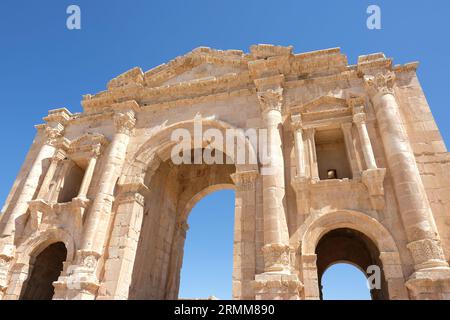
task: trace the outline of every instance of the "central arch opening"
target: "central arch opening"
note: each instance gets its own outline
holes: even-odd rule
[[[233,246],[235,195],[234,190],[220,190],[207,195],[198,202],[192,210],[188,217],[189,230],[187,234],[181,273],[179,299],[191,299],[196,298],[205,299],[214,297],[220,299],[232,299]]]
[[[234,192],[228,189],[234,189],[234,184],[230,176],[236,172],[236,166],[225,164],[214,165],[202,164],[185,164],[175,165],[168,160],[161,163],[156,171],[144,182],[150,189],[145,199],[144,212],[129,291],[129,299],[150,299],[207,298],[212,295],[217,295],[221,298],[230,298],[230,290],[233,280],[230,276],[233,269],[233,252],[228,249],[233,247],[233,233],[229,234],[234,222]],[[218,285],[207,282],[202,270],[208,270],[208,265],[214,267],[222,258],[228,260],[227,264],[222,266],[226,274]],[[210,194],[213,200],[216,193],[229,192],[225,198],[217,199],[212,206],[205,208],[206,212],[200,213],[194,208],[197,204],[202,207],[202,198],[207,204]],[[222,253],[219,248],[214,248],[215,240],[219,240],[221,232],[226,232],[225,240],[219,244],[226,246]],[[193,238],[187,240],[188,250],[186,257],[185,247],[190,221],[193,220]],[[198,236],[203,239],[200,248],[192,248],[191,243]],[[219,212],[226,208],[227,214],[223,216],[223,222],[214,220]],[[184,264],[184,290],[180,293],[181,268]],[[215,288],[220,287],[228,282],[221,292],[211,292]],[[208,271],[213,280],[213,269]],[[223,230],[223,223],[229,226]]]
[[[361,276],[365,277],[370,277],[370,283],[373,284],[370,290],[370,297],[374,300],[389,300],[387,287],[380,258],[380,252],[372,240],[362,233],[353,229],[345,228],[333,230],[327,233],[321,238],[316,247],[318,280],[319,280],[320,298],[324,300],[324,284],[329,284],[331,281],[341,283],[342,286],[351,287],[355,285],[360,286],[362,280]],[[330,274],[325,277],[325,272],[329,269]],[[345,294],[341,297],[345,300]],[[341,264],[345,264],[343,269]],[[331,275],[333,278],[328,277]]]

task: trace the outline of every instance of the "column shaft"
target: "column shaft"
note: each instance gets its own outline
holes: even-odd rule
[[[437,233],[432,213],[415,159],[401,118],[399,106],[393,92],[393,74],[384,75],[380,74],[375,78],[366,75],[366,83],[371,94],[375,109],[387,161],[393,181],[402,220],[405,228],[408,241],[408,245],[413,257],[416,271],[430,267],[443,266],[448,267]]]
[[[86,224],[86,230],[83,238],[82,247],[83,250],[101,253],[103,244],[106,237],[107,227],[112,206],[112,200],[115,183],[120,174],[120,170],[123,164],[129,139],[127,134],[119,132],[115,134],[108,151],[102,173],[99,180],[98,190],[87,219]]]
[[[376,169],[377,167],[376,162],[368,132],[367,127],[365,121],[365,114],[354,114],[354,121],[356,125],[360,139],[363,153],[367,169]]]
[[[302,129],[298,127],[295,131],[294,135],[295,143],[296,158],[297,164],[297,176],[300,177],[305,177],[306,175],[306,171],[304,153],[305,153],[303,139],[302,133]]]
[[[319,176],[317,158],[315,143],[315,130],[314,128],[310,128],[306,130],[305,129],[308,145],[308,149],[310,168],[311,179],[314,180],[319,180]]]
[[[97,156],[92,156],[90,159],[86,170],[81,184],[79,192],[77,197],[83,199],[87,198],[87,194],[89,187],[90,186],[94,171],[97,161]]]
[[[23,184],[22,188],[13,208],[8,216],[2,217],[8,219],[1,222],[4,223],[2,233],[2,238],[13,235],[15,231],[16,220],[25,215],[28,209],[28,202],[32,200],[38,186],[41,174],[42,174],[42,163],[44,159],[52,158],[57,148],[47,142],[44,143],[35,159]],[[22,221],[18,222],[22,224]]]

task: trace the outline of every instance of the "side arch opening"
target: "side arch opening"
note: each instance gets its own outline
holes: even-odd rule
[[[345,228],[330,231],[322,236],[316,247],[317,263],[317,270],[319,285],[320,298],[324,299],[323,290],[323,276],[328,268],[338,263],[346,263],[354,266],[364,273],[365,277],[370,277],[369,283],[372,284],[370,291],[370,295],[373,300],[388,300],[389,297],[387,285],[383,271],[382,261],[380,259],[380,252],[372,240],[362,233],[353,229]],[[353,284],[349,282],[346,285],[350,286]]]
[[[48,246],[43,250],[35,254],[32,254],[30,258],[29,275],[26,281],[24,282],[20,296],[20,300],[52,300],[54,293],[54,289],[53,282],[57,280],[63,268],[63,263],[67,258],[67,248],[63,242],[56,242]]]

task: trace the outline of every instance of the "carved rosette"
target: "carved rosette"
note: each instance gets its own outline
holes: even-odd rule
[[[383,95],[388,94],[395,94],[393,89],[395,81],[395,73],[390,71],[385,73],[380,72],[375,75],[365,75],[364,78],[365,83],[368,93],[373,97],[379,94]]]
[[[85,273],[85,272],[92,273],[94,272],[96,267],[97,267],[100,255],[96,252],[90,251],[79,251],[78,255],[78,259],[77,259],[79,267],[80,267],[78,271]]]
[[[264,91],[258,92],[258,98],[260,102],[261,108],[262,113],[265,114],[273,110],[280,112],[282,111],[283,97],[283,87],[279,87],[275,89],[271,89]]]
[[[285,271],[290,269],[290,249],[289,245],[279,244],[267,244],[262,249],[264,258],[265,270],[267,272],[280,272]]]
[[[256,179],[258,175],[258,171],[248,171],[246,172],[237,172],[231,175],[231,177],[236,186],[237,191],[247,191],[254,190],[256,186]]]
[[[136,122],[136,120],[134,116],[134,112],[130,111],[128,112],[120,113],[116,113],[114,116],[114,122],[116,129],[117,133],[122,133],[128,135],[133,135]]]
[[[91,270],[94,270],[97,264],[97,258],[93,255],[87,255],[83,260],[82,265],[87,268]]]
[[[439,240],[435,239],[422,239],[424,240],[419,240],[408,243],[407,246],[411,253],[413,258],[416,270],[418,270],[442,266],[448,266],[445,260],[445,256],[441,245]]]

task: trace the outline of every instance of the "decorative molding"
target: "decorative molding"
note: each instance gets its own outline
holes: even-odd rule
[[[267,244],[262,249],[264,258],[265,270],[267,272],[280,272],[284,271],[289,270],[290,266],[290,246],[282,244]]]
[[[46,142],[48,145],[55,146],[58,142],[59,138],[61,138],[64,132],[64,127],[61,123],[57,123],[53,125],[46,125],[45,128],[45,133],[47,138]]]
[[[257,171],[247,171],[245,172],[237,172],[231,175],[231,177],[236,186],[237,191],[247,191],[254,190],[256,186],[256,180],[259,174]]]
[[[443,250],[441,244],[440,240],[436,239],[423,239],[408,243],[407,246],[411,253],[414,261],[415,269],[418,270],[426,269],[436,267],[448,267]]]

